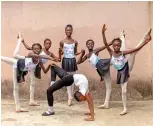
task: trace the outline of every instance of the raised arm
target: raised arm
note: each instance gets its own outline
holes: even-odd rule
[[[105,33],[106,29],[105,24],[104,24],[102,29],[102,33],[103,41],[110,55],[111,56],[113,52],[109,46],[106,39]]]
[[[151,32],[151,28],[149,32],[148,32],[147,36],[144,40],[144,42],[143,42],[137,47],[133,49],[123,51],[124,56],[125,55],[133,53],[137,51],[138,51],[148,43],[151,39],[151,34],[150,36]]]
[[[29,47],[25,42],[20,32],[19,31],[17,38],[21,38],[22,40],[23,45],[24,45],[27,50],[32,50],[32,47]]]
[[[25,43],[24,38],[22,42],[23,44],[27,50],[32,50],[32,47],[29,46]]]
[[[80,64],[84,62],[87,58],[87,53],[85,56],[85,50],[81,50],[81,54],[77,62],[77,64]]]
[[[86,95],[86,99],[88,103],[89,111],[91,112],[88,114],[92,116],[89,118],[85,118],[86,121],[94,121],[94,108],[93,101],[91,97],[90,93],[87,93]]]
[[[97,55],[99,52],[104,50],[105,48],[106,50],[106,46],[102,46],[102,47],[97,48],[94,50]],[[112,44],[112,42],[110,42],[109,41],[108,46],[111,46]]]

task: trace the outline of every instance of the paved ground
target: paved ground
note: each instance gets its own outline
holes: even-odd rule
[[[111,102],[111,107],[112,108],[103,110],[104,109],[97,109],[96,107],[100,104],[96,102],[95,101],[95,121],[91,122],[88,122],[84,121],[85,116],[83,114],[88,111],[87,106],[87,104],[74,102],[74,106],[68,107],[66,101],[62,102],[55,102],[55,110],[56,114],[52,116],[46,117],[42,117],[41,115],[46,109],[47,111],[47,104],[46,100],[42,101],[42,100],[38,102],[41,103],[41,106],[34,107],[28,106],[28,101],[26,100],[21,100],[21,106],[29,110],[29,112],[25,113],[15,113],[14,110],[15,106],[13,100],[3,99],[2,100],[2,126],[153,126],[153,101],[129,101],[128,104],[129,112],[127,115],[121,116],[118,114],[121,112],[122,108],[122,102]]]

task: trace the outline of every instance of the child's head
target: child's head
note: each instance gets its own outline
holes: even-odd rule
[[[71,37],[73,30],[73,28],[71,24],[68,24],[65,28],[65,32],[67,36],[67,37]]]
[[[112,40],[112,44],[113,48],[116,53],[120,51],[121,46],[122,42],[120,38],[116,38]]]
[[[44,46],[46,50],[50,50],[48,49],[50,48],[52,43],[50,39],[46,38],[44,41]]]
[[[94,41],[91,39],[90,39],[86,41],[86,47],[90,50],[92,50],[94,47]]]
[[[41,51],[42,47],[39,43],[34,43],[32,46],[32,52],[33,50],[34,54],[38,54],[39,55]]]
[[[79,102],[87,100],[86,99],[86,97],[82,95],[79,91],[76,91],[74,94],[74,98]]]

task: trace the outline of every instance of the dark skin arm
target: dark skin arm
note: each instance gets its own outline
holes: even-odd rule
[[[109,46],[106,39],[105,32],[106,31],[105,24],[104,24],[102,29],[102,33],[103,41],[111,57],[113,52],[112,50]]]
[[[90,113],[87,114],[86,112],[86,115],[91,115],[91,117],[89,118],[85,118],[85,121],[94,121],[94,108],[93,101],[89,92],[88,94],[87,92],[86,96],[85,96],[88,103]]]
[[[63,41],[60,41],[60,45],[59,52],[59,56],[60,62],[63,54]]]
[[[23,44],[27,50],[32,50],[32,47],[30,47],[27,45],[22,37],[21,33],[19,32],[18,36],[17,37],[18,40],[20,37]]]
[[[23,44],[27,50],[32,50],[32,47],[29,46],[25,43],[24,38],[22,42]]]
[[[39,55],[32,53],[34,52],[29,52],[28,55],[28,57],[34,57],[46,59],[51,60],[56,62],[58,61],[48,56],[44,55]]]
[[[41,60],[39,63],[44,73],[46,74],[49,70],[52,65],[55,65],[53,63],[48,65],[48,67],[46,69],[44,66]]]
[[[143,47],[151,40],[151,35],[150,37],[151,30],[146,40],[139,46],[137,48],[124,51],[123,52],[124,55],[130,54],[138,51]]]
[[[77,64],[81,64],[82,63],[86,60],[87,60],[87,53],[85,56],[85,51],[84,50],[80,51],[82,52],[77,62]]]
[[[50,56],[60,62],[61,61],[60,59],[60,55],[59,53],[59,57],[55,56],[52,52],[50,52]]]
[[[75,55],[79,55],[81,52],[80,53],[78,52],[77,51],[78,43],[79,42],[75,41],[75,48],[74,49]]]
[[[94,51],[98,56],[99,52],[104,50],[105,48],[106,50],[106,46],[101,46],[103,47],[96,48]],[[110,42],[109,41],[108,46],[111,46],[112,44],[112,42]]]

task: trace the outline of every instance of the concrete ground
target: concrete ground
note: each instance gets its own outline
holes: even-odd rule
[[[87,105],[86,103],[78,103],[74,100],[74,105],[70,107],[68,106],[66,101],[60,102],[55,102],[54,107],[55,105],[55,115],[47,117],[45,117],[41,116],[42,113],[47,110],[47,102],[46,100],[42,100],[38,101],[41,105],[36,107],[32,106],[28,106],[28,100],[21,100],[21,106],[24,108],[29,110],[29,112],[23,113],[16,113],[15,110],[15,105],[13,100],[7,99],[2,99],[2,104],[1,108],[2,116],[2,121],[1,119],[2,126],[153,126],[153,101],[128,101],[128,114],[123,116],[119,115],[122,110],[122,102],[118,101],[119,102],[111,102],[110,107],[110,109],[98,109],[97,106],[101,103],[94,101],[95,107],[95,121],[89,122],[84,121],[85,116],[84,115],[85,112],[88,112]]]

